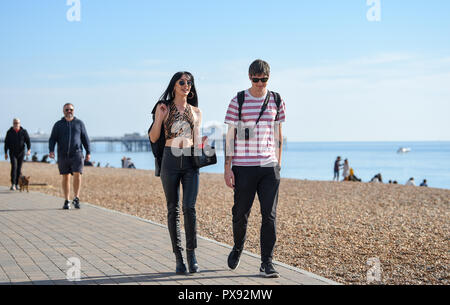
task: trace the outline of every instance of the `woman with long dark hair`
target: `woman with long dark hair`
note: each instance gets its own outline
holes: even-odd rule
[[[167,202],[168,216],[168,227],[173,249],[176,259],[176,274],[183,274],[187,272],[183,259],[180,232],[180,213],[179,196],[180,182],[183,188],[183,196],[182,200],[185,230],[186,234],[186,244],[187,260],[190,273],[198,272],[199,268],[195,255],[195,250],[197,246],[196,231],[196,212],[195,207],[199,184],[199,170],[193,166],[191,157],[193,147],[201,142],[199,131],[201,123],[201,112],[198,107],[198,98],[192,73],[187,72],[179,72],[174,75],[155,108],[154,122],[149,133],[150,140],[154,143],[160,139],[162,131],[165,138],[165,145],[161,162],[160,175]]]

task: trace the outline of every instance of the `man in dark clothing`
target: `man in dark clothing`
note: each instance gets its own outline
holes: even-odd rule
[[[29,136],[26,130],[21,127],[20,119],[13,119],[13,126],[8,131],[4,142],[5,160],[9,159],[8,158],[8,150],[11,163],[11,186],[10,190],[19,190],[18,184],[21,173],[21,170],[25,154],[25,143],[28,149],[26,154],[30,155],[31,144]]]
[[[64,192],[65,198],[63,209],[70,209],[70,203],[69,199],[70,193],[70,175],[74,176],[73,182],[74,194],[73,205],[78,209],[80,208],[79,197],[81,185],[81,176],[84,164],[83,146],[86,152],[86,161],[90,161],[90,141],[83,122],[74,116],[74,106],[68,103],[63,106],[64,117],[59,121],[54,124],[49,141],[49,157],[55,159],[55,145],[58,144],[58,159],[57,161],[59,170],[62,177],[62,187]]]
[[[334,180],[339,181],[339,173],[340,169],[342,166],[340,162],[342,157],[338,156],[334,164],[334,173],[333,182]]]
[[[225,184],[234,191],[234,204],[232,208],[232,223],[234,246],[228,257],[228,267],[232,270],[236,269],[239,265],[246,238],[248,221],[256,193],[259,197],[261,216],[260,245],[261,253],[261,260],[260,275],[267,278],[275,278],[279,276],[272,263],[276,240],[276,210],[278,202],[278,193],[280,182],[281,160],[283,144],[282,124],[285,120],[285,103],[277,93],[269,91],[267,87],[270,76],[270,67],[268,63],[262,60],[256,60],[249,66],[249,79],[252,85],[249,89],[238,93],[230,102],[225,118],[225,122],[228,126],[224,174]]]

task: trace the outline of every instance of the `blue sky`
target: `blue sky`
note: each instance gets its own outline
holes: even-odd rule
[[[194,74],[205,122],[222,122],[230,99],[240,90],[250,86],[247,74],[249,64],[256,58],[266,59],[272,66],[270,89],[280,92],[287,105],[287,119],[284,130],[290,141],[383,141],[450,140],[450,24],[450,2],[445,0],[418,1],[414,0],[381,0],[381,22],[368,22],[366,15],[370,8],[365,0],[273,1],[195,1],[159,1],[139,0],[127,1],[81,0],[81,22],[69,22],[66,17],[69,7],[64,0],[16,0],[0,2],[0,134],[4,134],[11,125],[12,117],[20,117],[24,126],[31,132],[41,129],[49,133],[54,122],[62,116],[62,106],[67,100],[75,104],[77,116],[84,120],[91,135],[120,135],[131,132],[145,133],[150,123],[150,111],[175,72],[186,69]]]

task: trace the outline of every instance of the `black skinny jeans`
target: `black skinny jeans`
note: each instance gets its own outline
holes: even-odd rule
[[[242,166],[233,166],[232,168],[235,178],[234,201],[234,205],[232,209],[232,215],[234,242],[234,249],[243,250],[246,237],[248,220],[256,193],[260,202],[260,207],[262,220],[260,234],[261,258],[263,263],[272,262],[273,254],[276,241],[276,211],[278,200],[278,193],[280,182],[280,167],[275,164],[263,167],[257,166],[246,167]]]
[[[21,171],[24,158],[24,152],[23,152],[19,154],[10,153],[11,171],[11,184],[14,185],[18,185],[20,176],[21,175]]]
[[[180,218],[179,191],[180,181],[183,188],[182,208],[183,210],[185,231],[186,235],[186,248],[192,250],[197,248],[197,239],[196,212],[195,207],[199,184],[199,169],[193,167],[190,148],[181,150],[176,148],[165,147],[162,160],[161,169],[161,179],[167,202],[168,216],[168,227],[174,253],[182,250],[180,228]]]

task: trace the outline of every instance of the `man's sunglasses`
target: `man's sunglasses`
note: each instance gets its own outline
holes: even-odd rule
[[[65,109],[65,112],[73,112],[74,109]]]
[[[252,78],[252,82],[257,83],[260,81],[263,83],[266,83],[267,82],[269,78],[265,77],[267,78]]]
[[[180,86],[184,86],[186,83],[186,81],[182,80],[180,80],[179,83]],[[194,85],[193,84],[193,82],[191,81],[187,81],[187,85],[190,86]]]

